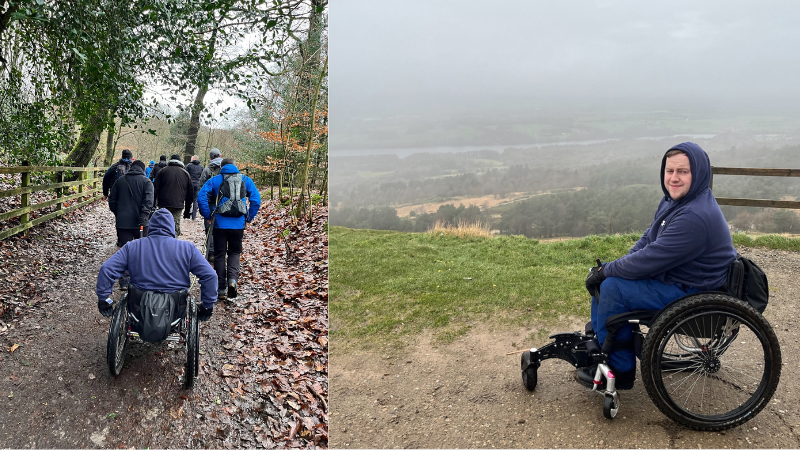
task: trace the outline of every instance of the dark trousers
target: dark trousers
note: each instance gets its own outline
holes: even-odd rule
[[[195,220],[197,215],[198,207],[197,199],[199,190],[200,190],[200,186],[194,186],[193,201],[191,213],[191,220]]]
[[[213,232],[214,256],[214,268],[218,277],[219,289],[225,289],[228,280],[238,280],[240,264],[240,256],[242,249],[243,229],[224,229],[214,228]]]
[[[126,243],[141,237],[146,237],[148,232],[149,227],[144,227],[142,231],[135,229],[122,229],[116,228],[118,239],[116,246],[122,248]],[[127,288],[130,277],[127,269],[119,280],[120,288]]]

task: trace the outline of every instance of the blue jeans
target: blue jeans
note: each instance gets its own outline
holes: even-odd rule
[[[601,346],[607,337],[606,321],[610,316],[639,309],[650,310],[660,310],[670,303],[686,295],[699,291],[699,289],[677,285],[669,285],[653,279],[630,280],[614,277],[609,277],[601,283],[599,303],[593,296],[591,308],[591,323]],[[609,354],[609,363],[616,370],[620,372],[627,372],[635,369],[635,354],[632,349],[613,352]],[[632,325],[625,325],[617,334],[617,342],[632,340]]]

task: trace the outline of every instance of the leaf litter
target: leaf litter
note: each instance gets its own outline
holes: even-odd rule
[[[289,208],[265,199],[257,217],[245,228],[238,299],[218,302],[213,319],[201,324],[200,372],[194,390],[181,390],[186,350],[160,347],[131,350],[120,377],[112,378],[105,368],[105,335],[109,323],[96,312],[94,290],[98,266],[113,253],[113,218],[102,201],[32,229],[27,236],[19,235],[0,241],[0,342],[8,350],[15,344],[14,363],[0,369],[0,393],[4,382],[26,386],[24,371],[41,373],[43,362],[27,358],[21,350],[48,346],[35,342],[38,331],[54,328],[47,323],[55,309],[63,315],[57,319],[67,331],[94,344],[93,360],[52,376],[52,386],[38,385],[63,399],[78,398],[73,407],[56,409],[56,423],[84,420],[95,408],[106,406],[101,418],[108,419],[108,410],[115,411],[115,425],[140,418],[136,432],[122,425],[111,426],[105,441],[108,446],[195,447],[300,447],[305,448],[328,447],[328,281],[327,208],[314,208],[313,221],[295,219]],[[65,447],[93,445],[81,440],[80,430],[67,427],[67,437],[40,441],[37,446]],[[51,351],[78,361],[85,349],[71,340],[63,348]],[[187,220],[184,239],[202,243],[202,225]],[[26,326],[28,341],[16,338]],[[40,426],[33,413],[27,426]],[[18,406],[36,412],[36,404]],[[157,422],[162,413],[171,420]],[[15,398],[10,389],[4,391],[8,398]],[[5,413],[11,417],[16,411],[10,407]]]

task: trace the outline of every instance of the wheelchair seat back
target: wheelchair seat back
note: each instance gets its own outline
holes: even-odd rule
[[[142,340],[149,342],[159,342],[165,340],[172,330],[172,324],[184,317],[187,309],[188,289],[170,293],[142,290],[130,284],[127,297],[128,308],[133,318],[131,326],[132,331],[137,332]]]

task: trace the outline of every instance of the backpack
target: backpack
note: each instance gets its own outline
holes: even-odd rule
[[[221,215],[227,217],[240,217],[247,214],[247,209],[246,200],[247,196],[243,176],[240,172],[235,174],[224,174],[219,193],[222,201],[217,208],[217,212]]]
[[[765,273],[755,262],[737,253],[736,260],[730,265],[725,286],[725,290],[730,294],[746,302],[760,313],[763,313],[767,305],[769,297],[768,281]]]
[[[133,163],[119,162],[117,166],[116,179],[118,179],[126,175],[130,168],[132,164]]]
[[[184,316],[186,309],[188,294],[187,290],[170,293],[140,290],[133,285],[129,285],[128,300],[129,310],[133,313],[134,323],[132,330],[137,332],[142,340],[148,342],[159,342],[165,340],[172,330],[172,323]]]

